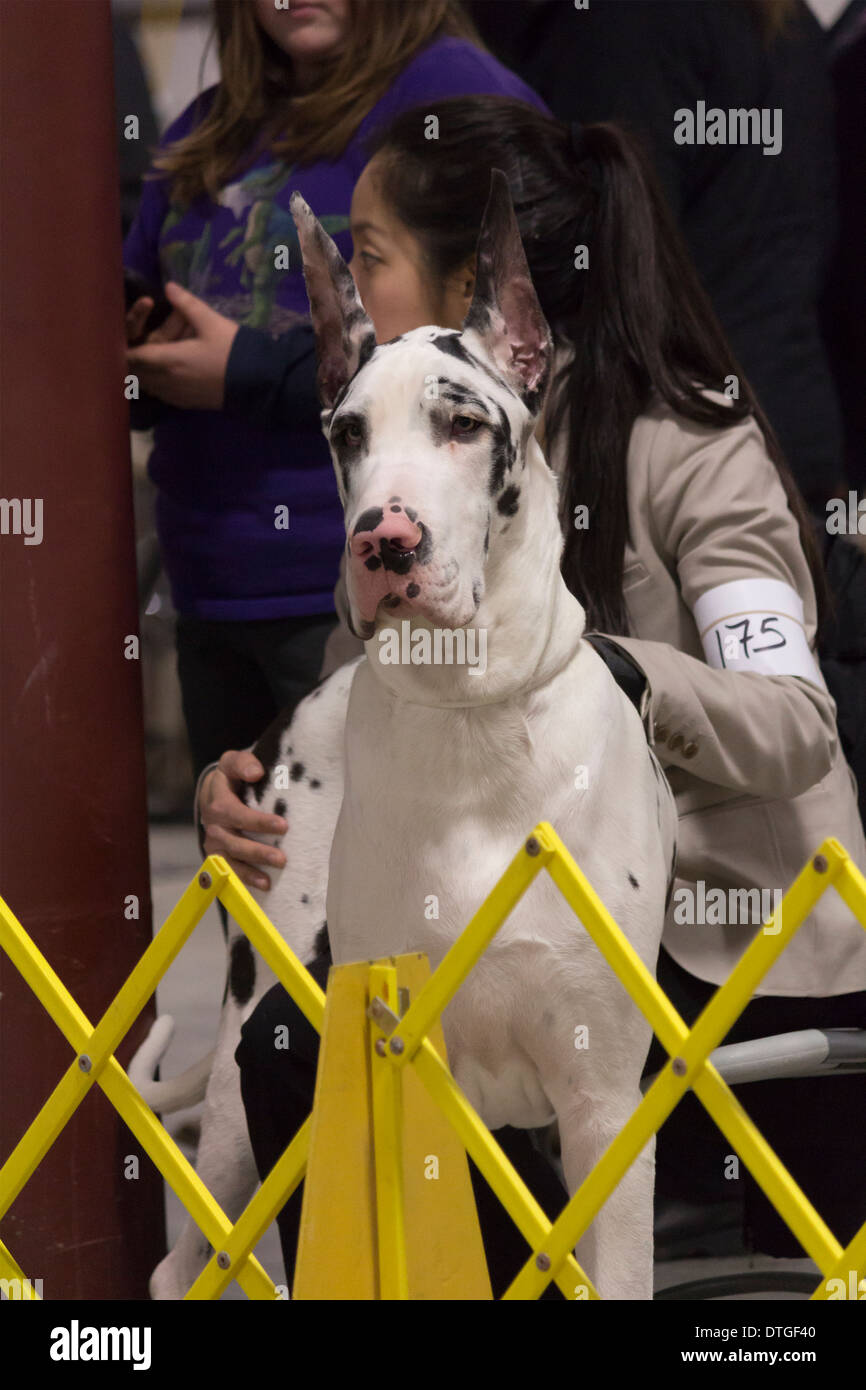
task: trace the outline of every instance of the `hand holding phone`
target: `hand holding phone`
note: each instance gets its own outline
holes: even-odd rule
[[[124,289],[126,320],[127,342],[130,346],[138,345],[165,322],[172,310],[172,305],[162,293],[153,289],[142,275],[124,267]]]

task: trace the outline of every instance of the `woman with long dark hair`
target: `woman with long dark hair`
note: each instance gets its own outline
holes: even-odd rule
[[[228,744],[246,742],[283,707],[300,699],[318,680],[325,642],[334,625],[333,592],[342,545],[342,520],[330,459],[320,432],[313,374],[296,377],[289,415],[276,424],[248,406],[249,394],[270,387],[271,340],[280,333],[293,360],[303,363],[312,339],[289,196],[298,188],[320,209],[327,227],[348,255],[349,205],[354,184],[366,161],[362,143],[374,127],[412,104],[475,91],[508,93],[532,101],[529,89],[482,48],[457,1],[327,0],[276,8],[272,0],[217,0],[214,7],[221,80],[196,98],[166,131],[124,248],[124,264],[177,304],[192,291],[208,324],[216,327],[217,356],[232,358],[232,387],[226,390],[224,369],[213,381],[202,368],[208,353],[199,339],[134,346],[128,360],[148,398],[133,410],[133,427],[156,427],[148,471],[156,489],[156,522],[177,620],[178,671],[195,774]],[[136,344],[153,301],[143,294],[129,315],[128,336]]]
[[[439,139],[427,141],[421,112],[407,112],[379,139],[353,197],[354,276],[380,341],[428,322],[459,327],[472,294],[473,252],[493,166],[507,176],[535,288],[554,334],[558,362],[543,421],[547,456],[561,478],[564,575],[589,617],[650,680],[651,738],[677,797],[680,844],[679,876],[665,931],[658,977],[686,1019],[693,1020],[760,926],[761,917],[722,915],[711,896],[783,891],[826,835],[837,835],[862,868],[866,857],[852,776],[838,745],[834,708],[813,653],[822,579],[804,509],[760,408],[726,344],[644,159],[624,134],[609,126],[570,128],[516,102],[484,97],[438,103]],[[842,902],[828,892],[763,983],[729,1040],[808,1026],[863,1026],[866,1021],[866,937]],[[785,1118],[809,1111],[827,1116],[826,1082],[785,1082],[783,1093],[750,1086],[745,1104],[841,1237],[855,1225],[862,1180],[862,1140],[835,1127],[831,1183],[824,1153]],[[268,820],[231,797],[228,778],[256,781],[262,769],[248,754],[226,756],[201,796],[209,851],[224,853],[254,885],[278,852],[246,841],[236,832],[268,833]],[[725,1142],[685,1101],[659,1138],[661,1179],[676,1188],[690,1168],[706,1201],[725,1200]],[[277,989],[247,1022],[238,1056],[249,1097],[267,1094],[266,1044],[286,1000]],[[862,1082],[854,1077],[833,1079],[835,1105],[861,1103]],[[750,1212],[753,1227],[770,1219],[757,1197]],[[251,1098],[248,1111],[255,1140],[262,1107]],[[282,1116],[280,1140],[294,1132]]]

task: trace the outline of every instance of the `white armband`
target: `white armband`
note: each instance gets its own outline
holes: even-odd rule
[[[786,582],[766,578],[747,578],[719,585],[702,594],[695,604],[693,612],[708,664],[713,668],[756,672],[768,675],[794,675],[826,689],[826,684],[807,640],[802,602],[797,592]]]

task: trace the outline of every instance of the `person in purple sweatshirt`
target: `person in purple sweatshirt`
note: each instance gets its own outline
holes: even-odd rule
[[[128,355],[144,396],[132,408],[132,427],[156,429],[148,473],[157,489],[156,514],[160,544],[177,614],[178,669],[195,774],[227,748],[249,745],[280,709],[296,704],[319,678],[325,643],[334,626],[333,594],[343,541],[343,523],[330,456],[320,429],[312,333],[289,197],[297,188],[316,210],[348,261],[350,257],[349,210],[354,186],[366,162],[365,143],[373,130],[410,106],[462,94],[485,93],[517,97],[547,110],[530,89],[481,47],[456,0],[309,0],[279,10],[272,0],[214,0],[222,81],[197,98],[167,130],[124,246],[124,264],[177,306],[166,326]],[[143,296],[127,318],[128,341],[137,343],[151,301]],[[292,381],[291,412],[275,422],[268,398],[284,393],[286,373]],[[216,351],[228,364],[216,387],[204,358]]]

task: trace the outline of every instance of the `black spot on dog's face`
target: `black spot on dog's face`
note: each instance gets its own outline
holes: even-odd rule
[[[460,332],[453,331],[441,333],[431,339],[432,345],[441,352],[469,366],[477,373],[481,373],[497,385],[499,389],[506,388],[511,394],[515,394],[501,376],[496,373],[485,362],[469,351],[462,341]]]
[[[639,889],[639,884],[637,880],[633,874],[630,871],[628,874],[628,881],[635,889]]]
[[[255,985],[255,961],[251,945],[245,936],[241,936],[232,943],[230,954],[229,977],[229,985],[233,998],[240,1007],[251,999]]]
[[[414,524],[417,520],[417,512],[415,509],[408,507],[405,508],[405,513],[409,520]]]
[[[384,510],[380,507],[370,507],[365,510],[358,519],[353,529],[352,534],[354,537],[362,533],[375,531],[376,527],[380,525],[384,517]]]
[[[516,448],[512,435],[511,425],[504,410],[497,404],[496,408],[499,416],[498,425],[492,427],[494,436],[489,483],[489,492],[494,496],[499,492],[504,483],[506,474],[514,465],[516,457]]]
[[[520,488],[513,484],[508,486],[497,500],[497,509],[503,516],[514,516],[518,509],[520,493]]]
[[[311,778],[309,784],[310,788],[314,790],[319,789],[322,785],[320,780],[315,778]]]
[[[389,505],[395,503],[400,503],[401,499],[399,496],[392,496],[389,500]]]
[[[305,905],[309,903],[309,897],[307,894],[303,894],[300,899],[301,903]]]
[[[303,776],[305,769],[304,764],[298,761],[291,763],[290,774],[290,779],[295,782],[299,781]]]
[[[406,593],[407,598],[413,598],[417,596],[420,591],[420,586],[415,583],[411,583],[407,586]]]
[[[285,817],[287,806],[285,799],[279,798],[275,803],[273,811],[274,816]]]
[[[364,562],[366,568],[371,571],[374,571],[381,567],[382,563],[381,559],[377,556],[371,556]]]
[[[460,338],[460,334],[456,332],[441,334],[432,339],[433,345],[441,352],[467,364],[471,364],[474,360],[472,356],[464,346]]]

